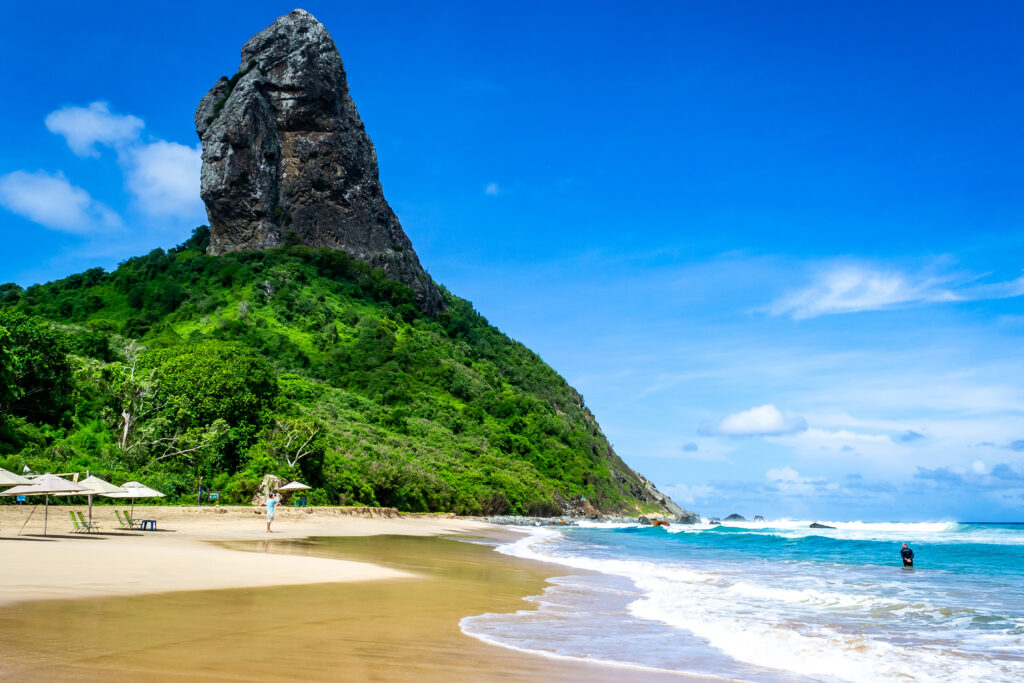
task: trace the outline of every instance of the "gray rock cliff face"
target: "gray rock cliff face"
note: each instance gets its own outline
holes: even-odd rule
[[[249,40],[242,48],[240,69],[233,79],[222,78],[202,99],[195,114],[196,129],[202,142],[201,195],[206,205],[211,229],[210,254],[242,250],[257,250],[283,245],[294,239],[306,246],[336,248],[385,271],[388,276],[413,288],[421,310],[431,315],[445,309],[441,293],[423,268],[409,240],[384,196],[379,180],[376,153],[348,91],[345,71],[336,46],[324,26],[305,10],[294,10]]]

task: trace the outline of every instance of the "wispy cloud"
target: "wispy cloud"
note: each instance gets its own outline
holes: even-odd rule
[[[85,235],[121,227],[121,221],[117,214],[108,207],[92,198],[87,191],[70,183],[62,173],[50,174],[43,171],[33,172],[15,171],[0,177],[0,204],[10,211],[50,229],[76,234]]]
[[[859,264],[838,264],[824,267],[817,272],[808,286],[781,296],[764,309],[773,315],[787,315],[797,320],[812,318],[824,315],[884,310],[929,303],[969,301],[1008,298],[1024,295],[1024,276],[1008,281],[980,283],[961,274],[921,272],[916,273],[892,269],[888,270]]]
[[[143,120],[132,115],[111,114],[108,103],[97,100],[85,107],[69,106],[51,112],[45,119],[45,125],[51,132],[62,135],[73,152],[79,156],[99,156],[97,144],[118,148],[137,140],[144,125]]]
[[[729,415],[716,422],[707,421],[701,424],[699,431],[702,435],[728,436],[739,437],[788,435],[806,431],[808,427],[805,418],[785,414],[772,404],[767,404]]]
[[[484,190],[484,194],[488,196],[497,196],[500,194],[501,190],[497,182],[492,182],[485,185]]]
[[[766,480],[772,485],[783,495],[797,495],[804,496],[839,490],[839,485],[822,477],[807,477],[800,475],[798,471],[789,466],[780,468],[770,469],[765,473]]]
[[[932,468],[918,467],[914,475],[914,479],[940,489],[971,491],[997,490],[1024,500],[1024,469],[1019,465],[1001,463],[989,468],[982,461],[977,460],[969,467],[944,467]]]

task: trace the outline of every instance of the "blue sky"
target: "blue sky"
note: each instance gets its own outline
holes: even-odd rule
[[[826,519],[1024,519],[1024,218],[1021,114],[1024,96],[1021,4],[750,2],[649,2],[638,8],[619,3],[306,3],[339,44],[353,96],[377,149],[385,192],[431,274],[549,362],[582,392],[620,455],[686,506],[702,512]],[[200,98],[220,76],[235,73],[242,43],[293,6],[274,2],[208,3],[14,5],[5,9],[10,30],[0,48],[6,79],[0,138],[0,224],[7,246],[0,264],[0,281],[40,282],[177,243],[206,218],[198,194],[198,144],[191,117]]]

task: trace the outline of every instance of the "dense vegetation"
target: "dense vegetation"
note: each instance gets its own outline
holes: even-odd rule
[[[419,313],[412,290],[338,251],[297,246],[213,257],[205,254],[210,232],[202,227],[183,245],[126,261],[110,274],[98,268],[23,290],[15,284],[0,285],[0,467],[60,472],[89,470],[113,481],[137,478],[169,493],[169,500],[193,501],[200,477],[227,502],[248,502],[266,473],[312,484],[310,503],[387,505],[413,511],[552,514],[582,497],[601,510],[642,510],[629,490],[636,477],[615,455],[577,392],[527,348],[503,335],[464,301],[444,291],[448,311],[430,319]]]

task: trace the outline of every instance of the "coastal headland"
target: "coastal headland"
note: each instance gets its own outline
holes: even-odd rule
[[[22,528],[30,510],[12,506],[0,508],[0,544],[5,556],[0,571],[0,677],[11,679],[30,675],[48,680],[252,680],[272,674],[307,680],[623,680],[680,680],[679,676],[547,658],[489,645],[464,635],[457,626],[462,616],[533,608],[523,597],[540,594],[548,577],[566,573],[564,568],[503,556],[487,544],[463,542],[510,537],[517,532],[476,521],[445,516],[399,516],[386,510],[326,508],[282,509],[268,535],[260,508],[135,507],[135,518],[157,520],[156,532],[119,530],[110,507],[94,507],[94,520],[102,524],[98,534],[71,534],[67,512],[85,507],[51,506],[47,537],[42,535],[42,509]]]

